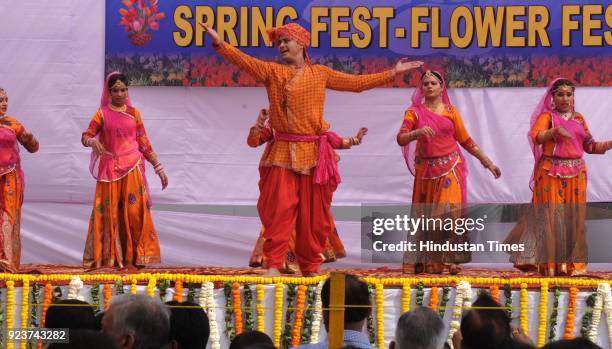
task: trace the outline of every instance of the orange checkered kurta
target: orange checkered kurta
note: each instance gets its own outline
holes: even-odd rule
[[[288,66],[272,62],[267,62],[254,58],[243,53],[229,44],[223,43],[217,48],[217,52],[264,84],[267,90],[269,102],[269,109],[271,126],[275,131],[280,132],[303,135],[321,135],[331,127],[323,117],[326,88],[343,91],[359,92],[379,86],[391,81],[393,77],[390,71],[376,74],[364,75],[354,75],[338,72],[322,65],[306,65],[303,69],[296,71]],[[318,152],[318,145],[314,142],[293,142],[275,141],[270,150],[262,159],[261,166],[276,166],[286,168],[304,174],[310,174],[311,169],[317,164]]]

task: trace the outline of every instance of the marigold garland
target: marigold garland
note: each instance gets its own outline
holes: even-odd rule
[[[306,302],[307,306],[305,307],[303,321],[304,325],[301,334],[300,344],[307,344],[312,335],[312,331],[314,316],[314,308],[316,300],[316,287],[309,285],[307,288],[307,298]]]
[[[244,318],[245,316],[244,325],[244,331],[252,331],[254,328],[253,305],[253,296],[252,291],[250,285],[245,284],[243,285],[244,303]]]
[[[229,283],[225,283],[223,289],[226,302],[225,317],[225,333],[226,337],[233,341],[235,334],[234,324],[232,319],[234,312],[233,300],[232,293],[232,285]]]
[[[257,330],[261,332],[265,332],[265,320],[264,303],[263,305],[264,299],[264,285],[260,284],[257,284],[256,288],[257,306],[256,304],[257,320]]]
[[[153,298],[155,295],[155,291],[157,282],[155,278],[150,278],[146,288],[147,294],[150,298]]]
[[[571,287],[569,290],[568,311],[566,317],[564,334],[562,339],[573,339],[574,337],[573,332],[574,334],[575,322],[577,297],[579,289],[575,287]]]
[[[289,348],[291,344],[292,338],[292,321],[296,306],[296,302],[297,288],[295,284],[288,284],[287,287],[286,303],[287,305],[285,316],[284,326],[281,337],[281,344],[283,348]]]
[[[582,337],[588,338],[589,332],[591,325],[595,303],[596,296],[596,292],[594,292],[586,298],[585,302],[587,307],[583,316],[582,319],[580,332]]]
[[[509,283],[507,283],[504,288],[505,305],[507,316],[510,321],[512,321],[513,310],[512,301],[512,285]]]
[[[7,294],[6,307],[6,328],[14,328],[14,304],[15,300],[14,287],[14,280],[10,280],[6,282],[7,291],[6,294]],[[6,341],[6,349],[13,349],[15,344],[11,341]]]
[[[370,312],[370,314],[367,319],[367,327],[369,338],[370,343],[373,347],[376,343],[376,335],[374,321],[373,312]],[[372,284],[368,284],[368,288],[370,296],[371,302],[375,304],[376,300],[375,295],[375,289],[373,285]],[[374,302],[372,302],[372,299],[374,299]]]
[[[130,289],[130,294],[135,295],[137,294],[137,281],[136,279],[132,279]]]
[[[322,304],[321,293],[324,281],[320,281],[316,287],[315,293],[314,314],[313,313],[312,331],[311,336],[309,342],[312,343],[317,343],[319,340],[319,335],[321,323],[322,315]]]
[[[553,288],[554,296],[553,307],[551,313],[549,323],[549,333],[548,340],[549,342],[555,340],[556,336],[556,327],[558,323],[558,314],[559,300],[561,292],[560,285],[556,285],[554,289]]]
[[[528,287],[527,283],[521,283],[520,288],[520,315],[519,323],[522,330],[525,335],[529,336],[528,315],[528,296],[527,287]]]
[[[284,294],[284,283],[277,283],[275,286],[275,297],[273,334],[273,343],[276,348],[280,348],[281,342],[282,321],[282,317]]]
[[[206,282],[201,284],[200,299],[200,306],[204,308],[209,320],[210,336],[211,349],[220,349],[220,336],[218,327],[218,323],[216,317],[216,305],[214,299],[214,284],[211,282]]]
[[[540,295],[539,316],[539,320],[537,342],[537,346],[542,347],[546,342],[547,318],[548,298],[549,288],[547,282],[542,282],[540,285]]]
[[[429,308],[430,308],[435,311],[436,310],[438,309],[439,297],[439,291],[438,287],[435,287],[435,286],[430,289]]]
[[[241,303],[240,284],[236,282],[232,284],[232,291],[233,303],[234,315],[235,329],[236,335],[242,334],[243,330],[242,307]]]
[[[171,285],[170,280],[166,279],[163,279],[162,281],[161,279],[157,287],[159,291],[159,296],[161,301],[164,302],[166,301],[167,290],[169,289]]]
[[[44,288],[43,302],[43,306],[42,308],[40,326],[44,328],[45,322],[46,314],[50,305],[52,300],[52,296],[53,288],[51,284],[47,283]]]
[[[22,290],[21,313],[21,320],[22,318],[21,328],[25,328],[29,327],[27,321],[29,313],[29,308],[30,288],[29,284],[30,282],[28,278],[24,278],[22,282]],[[27,349],[27,340],[21,340],[20,345],[20,349]]]
[[[404,284],[415,285],[422,283],[422,290],[424,294],[424,285],[437,285],[437,300],[439,312],[442,317],[445,306],[444,295],[440,296],[440,287],[447,284],[463,281],[475,283],[480,288],[489,288],[495,298],[495,290],[504,287],[506,306],[510,315],[512,303],[511,288],[521,286],[521,312],[520,321],[522,329],[529,325],[526,318],[527,287],[520,284],[542,284],[550,282],[569,288],[570,292],[566,322],[563,335],[564,338],[572,335],[575,327],[576,303],[579,288],[600,286],[599,294],[594,295],[589,301],[592,305],[583,318],[581,332],[585,332],[588,338],[596,335],[601,314],[605,313],[607,322],[612,323],[612,298],[608,282],[594,279],[558,278],[515,278],[509,279],[478,277],[470,277],[460,278],[451,275],[450,277],[412,278],[387,278],[365,277],[365,281],[372,285],[400,287],[403,292]],[[21,275],[0,273],[0,280],[13,281],[13,297],[14,299],[14,282],[22,282],[27,278],[31,289],[26,292],[30,298],[34,296],[34,286],[38,281],[45,285],[45,295],[47,295],[47,285],[56,282],[64,284],[77,278],[90,285],[98,282],[104,285],[105,295],[104,306],[111,297],[105,297],[110,290],[112,283],[116,283],[115,290],[117,294],[123,293],[123,281],[133,283],[129,291],[133,293],[135,283],[147,284],[147,294],[150,294],[150,280],[168,280],[173,283],[179,281],[187,284],[211,282],[237,282],[243,285],[250,283],[263,287],[272,280],[278,284],[291,284],[309,286],[315,291],[315,284],[320,284],[327,277],[303,278],[288,277],[268,278],[257,276],[194,275],[162,273],[150,274],[145,273],[123,276],[112,274],[81,274],[75,275],[63,274]],[[301,316],[302,328],[300,336],[306,343],[309,336],[313,343],[318,339],[317,318],[316,299],[317,292],[312,292],[315,301],[311,303],[311,291],[307,291],[306,302]],[[541,342],[542,329],[549,325],[549,330],[545,330],[544,338],[555,338],[558,324],[558,311],[554,314],[558,304],[554,303],[551,315],[547,317],[548,321],[543,320],[542,310],[539,315],[538,342]],[[33,313],[37,311],[36,300],[27,300],[26,309],[20,309],[22,320],[27,324]],[[54,298],[61,299],[63,290],[58,287],[51,293]],[[72,297],[76,288],[69,285],[68,296]],[[417,302],[423,303],[422,294],[419,298],[419,289],[417,285]],[[402,311],[405,307],[406,295],[402,292]],[[291,342],[295,341],[293,334],[297,327],[294,323],[291,334]],[[380,336],[375,336],[375,343],[380,346]],[[194,296],[194,290],[190,286],[189,295]],[[429,299],[430,304],[436,300],[436,295]],[[377,310],[375,314],[378,323],[380,317]],[[283,326],[283,317],[281,312],[281,331]],[[608,334],[612,339],[612,325]],[[33,316],[32,325],[37,322]],[[24,297],[19,300],[24,305]],[[540,298],[540,308],[544,299]],[[314,303],[314,307],[305,305]],[[6,318],[10,318],[9,314],[5,313]],[[91,298],[95,302],[94,293]],[[15,321],[13,313],[11,320]],[[243,319],[243,329],[246,328]],[[380,327],[375,332],[380,333]],[[374,330],[373,322],[370,327]],[[312,331],[308,332],[310,325]],[[13,300],[13,311],[15,305]],[[550,307],[547,302],[546,307]]]
[[[489,287],[491,297],[499,304],[500,303],[499,294],[499,286],[496,284],[494,284]]]
[[[423,305],[424,295],[424,289],[425,287],[423,282],[419,282],[417,285],[416,300],[416,304],[417,306],[421,306]]]
[[[377,283],[375,287],[376,287],[376,297],[377,329],[377,340],[379,349],[385,349],[384,334],[384,285],[381,283]]]
[[[448,287],[443,287],[443,295],[439,310],[439,314],[441,318],[444,318],[447,305],[449,298],[450,288]]]
[[[174,287],[174,291],[173,300],[178,302],[182,302],[183,298],[183,281],[179,280],[176,280],[175,283]]]
[[[100,301],[100,285],[99,283],[95,283],[91,286],[90,291],[90,296],[92,300],[92,305],[94,309],[94,313],[100,309],[101,302]]]
[[[409,282],[404,282],[402,285],[402,313],[408,312],[410,310],[411,292],[411,287]]]
[[[455,333],[459,330],[460,326],[460,322],[463,309],[471,307],[472,290],[469,282],[465,280],[460,280],[456,287],[455,302],[451,318],[450,329],[448,334],[447,341],[448,345],[453,349],[454,348],[453,344],[452,339]]]
[[[188,286],[188,288],[187,301],[191,303],[195,303],[196,294],[196,290],[194,286],[194,284],[190,283]]]
[[[294,322],[292,336],[291,347],[295,347],[300,345],[300,336],[303,323],[304,308],[306,299],[306,295],[307,287],[304,285],[299,285],[298,288],[297,296],[295,320]]]
[[[114,287],[115,295],[120,295],[125,293],[123,282],[121,279],[118,279],[115,283]]]
[[[103,307],[104,311],[108,310],[112,297],[112,286],[109,284],[104,284],[103,289]]]

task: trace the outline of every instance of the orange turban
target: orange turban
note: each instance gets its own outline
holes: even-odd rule
[[[304,49],[305,54],[307,63],[310,63],[310,60],[306,50],[310,45],[310,32],[300,25],[292,22],[284,25],[280,27],[272,28],[267,30],[268,37],[275,46],[280,37],[285,37],[293,39],[305,48]]]

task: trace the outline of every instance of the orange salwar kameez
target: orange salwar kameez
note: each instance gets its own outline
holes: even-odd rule
[[[525,251],[512,253],[510,259],[518,269],[526,271],[539,271],[545,275],[561,275],[585,273],[587,264],[586,226],[587,171],[585,165],[578,175],[567,178],[550,176],[549,172],[553,161],[563,161],[552,156],[556,144],[553,139],[543,144],[543,155],[534,174],[534,181],[532,203],[504,242],[525,244]],[[605,149],[602,143],[593,141],[583,116],[577,113],[573,119],[582,125],[588,136],[583,149],[588,153],[604,153]],[[538,133],[546,131],[553,127],[550,113],[542,113],[528,135],[535,144]],[[580,158],[566,161],[584,161]]]
[[[411,217],[418,217],[422,216],[456,219],[461,217],[463,204],[462,183],[461,178],[466,174],[460,173],[462,157],[452,154],[443,158],[427,159],[420,157],[421,140],[417,140],[415,151],[415,169],[412,202]],[[472,259],[469,252],[408,252],[404,255],[403,272],[411,274],[422,270],[415,270],[415,265],[423,265],[424,271],[437,273],[442,271],[445,264],[454,264],[467,263]],[[419,231],[408,239],[417,244],[421,242],[430,241],[438,244],[447,241],[453,243],[462,243],[467,241],[467,234],[461,235],[440,230]],[[440,114],[452,122],[454,128],[456,141],[465,148],[476,146],[466,129],[459,113],[456,108],[449,106]],[[427,178],[424,174],[427,166],[435,166],[439,163],[445,163],[449,161],[456,162],[449,171],[434,178]],[[400,134],[414,130],[417,123],[417,113],[412,109],[408,109],[405,114]]]
[[[18,143],[6,144],[7,152],[11,147],[14,154],[2,154],[1,157],[11,156],[15,157],[16,162],[0,169],[0,271],[16,272],[19,268],[20,263],[21,251],[20,226],[21,222],[21,209],[23,202],[24,179],[20,164],[20,160],[18,150]],[[4,132],[12,132],[14,135],[10,137],[14,143],[16,141],[23,145],[30,152],[34,152],[38,150],[38,142],[34,140],[26,142],[23,137],[26,132],[25,128],[15,119],[9,116],[4,116],[0,118],[0,127],[2,127]]]
[[[121,178],[110,181],[97,180],[94,203],[90,219],[83,259],[84,267],[110,267],[145,266],[161,263],[159,242],[152,219],[150,208],[150,200],[144,170],[144,159],[152,160],[156,158],[145,131],[141,116],[136,108],[128,107],[126,111],[127,117],[132,117],[137,131],[136,138],[130,141],[138,142],[138,150],[142,155],[139,161]],[[101,143],[106,147],[107,137],[113,137],[115,133],[111,132],[104,132],[104,116],[101,108],[93,117],[88,128],[83,135],[83,144],[88,139],[99,134]]]

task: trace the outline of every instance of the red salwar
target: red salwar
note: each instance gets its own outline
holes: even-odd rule
[[[302,273],[314,273],[324,261],[323,253],[328,235],[333,227],[333,218],[331,214],[331,202],[336,186],[331,184],[322,185],[315,183],[314,176],[301,174],[284,168],[274,166],[260,168],[260,179],[259,183],[260,195],[257,206],[261,221],[265,228],[265,241],[263,247],[264,254],[267,258],[266,268],[282,269],[285,259],[289,241],[295,226],[296,236],[296,244],[295,249],[296,259]]]

